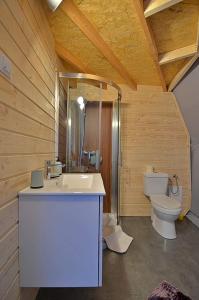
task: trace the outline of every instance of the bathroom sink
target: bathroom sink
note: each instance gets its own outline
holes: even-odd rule
[[[75,188],[84,189],[91,189],[93,185],[94,174],[63,174],[61,178],[62,182],[61,184],[65,187],[69,188],[70,189],[77,189]]]
[[[67,173],[57,178],[45,180],[43,188],[27,188],[19,193],[19,233],[20,255],[20,283],[21,287],[61,287],[66,288],[73,287],[98,287],[102,285],[102,234],[103,212],[103,196],[105,193],[101,175],[94,173]]]
[[[48,180],[44,180],[44,187],[36,189],[27,188],[20,192],[20,194],[45,195],[72,195],[76,194],[85,195],[105,195],[105,192],[101,174],[97,173],[63,173],[60,177]]]

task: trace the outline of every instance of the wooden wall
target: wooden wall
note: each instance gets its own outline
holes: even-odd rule
[[[37,290],[30,290],[24,289],[20,294],[19,283],[18,244],[18,207],[17,192],[29,185],[31,169],[43,168],[45,160],[54,158],[55,142],[54,116],[55,86],[55,69],[59,63],[54,50],[54,42],[41,6],[41,1],[31,0],[0,0],[0,51],[7,55],[12,63],[12,70],[11,81],[0,75],[0,209],[0,300],[17,300],[20,298],[32,300]],[[122,215],[148,215],[150,206],[143,193],[143,173],[146,165],[152,164],[156,170],[171,173],[177,173],[184,188],[184,212],[186,212],[190,205],[189,138],[172,93],[142,91],[134,92],[124,89],[123,105],[122,116],[122,150],[123,154],[121,211]]]
[[[0,75],[0,195],[0,299],[5,300],[18,300],[22,294],[21,299],[32,300],[36,294],[36,290],[32,289],[24,289],[20,294],[19,283],[18,244],[18,206],[17,193],[29,184],[31,170],[43,168],[45,160],[54,158],[55,140],[54,116],[55,70],[59,62],[54,51],[54,42],[48,27],[41,5],[41,1],[30,0],[26,1],[14,0],[2,0],[0,3],[0,51],[7,55],[12,64],[12,68],[11,81]]]
[[[121,215],[126,216],[143,216],[150,215],[150,205],[149,200],[143,195],[143,175],[147,165],[151,165],[159,172],[165,172],[171,174],[177,174],[179,177],[179,182],[183,187],[183,211],[184,215],[189,209],[191,204],[190,162],[190,151],[189,136],[174,96],[173,93],[167,93],[145,87],[140,88],[137,92],[131,92],[128,88],[123,86],[122,110],[121,125],[122,147],[122,160],[123,162],[121,172]]]
[[[191,191],[190,168],[190,137],[173,93],[162,92],[162,88],[155,86],[138,86],[138,91],[132,91],[127,85],[121,84],[122,95],[121,124],[121,135],[122,157],[123,164],[121,170],[121,205],[120,210],[122,216],[146,216],[150,215],[150,204],[148,199],[144,196],[143,175],[147,165],[152,165],[156,171],[170,173],[179,175],[179,182],[183,187],[183,214],[186,214],[191,205]],[[71,95],[76,98],[80,89],[82,95],[86,98],[95,100],[115,101],[117,94],[114,89],[109,88],[100,92],[98,88],[86,85],[78,85],[78,89],[71,90]]]

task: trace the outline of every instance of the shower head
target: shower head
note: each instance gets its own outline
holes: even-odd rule
[[[55,11],[59,5],[60,5],[63,0],[47,0],[48,5],[52,11]]]

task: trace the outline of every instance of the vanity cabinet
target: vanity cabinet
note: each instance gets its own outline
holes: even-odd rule
[[[97,287],[102,285],[102,229],[103,199],[103,195],[81,194],[66,194],[57,192],[53,194],[39,192],[28,189],[19,194],[19,231],[20,275],[20,285],[23,287]]]

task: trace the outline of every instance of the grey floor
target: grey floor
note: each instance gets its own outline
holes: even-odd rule
[[[122,227],[126,232],[134,237],[134,241],[126,254],[122,255],[111,252],[107,250],[104,251],[103,274],[103,288],[44,288],[40,289],[37,300],[146,300],[152,291],[162,280],[166,280],[176,286],[184,293],[190,296],[194,300],[199,300],[199,229],[187,219],[182,222],[177,222],[177,239],[173,240],[165,240],[154,231],[151,225],[150,217],[126,217],[122,219]]]

